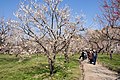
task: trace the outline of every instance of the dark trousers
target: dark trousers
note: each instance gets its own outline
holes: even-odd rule
[[[93,60],[94,59],[90,59],[90,64],[92,64]]]
[[[94,61],[93,65],[97,64],[96,63],[97,56],[93,57],[93,63]]]

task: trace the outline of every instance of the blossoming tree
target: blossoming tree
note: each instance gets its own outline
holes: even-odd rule
[[[56,54],[63,50],[65,51],[65,55],[67,58],[67,49],[71,39],[74,35],[75,34],[79,33],[82,29],[83,31],[83,16],[72,17],[70,14],[70,8],[68,6],[62,7],[59,6],[62,1],[63,0],[44,0],[44,1],[40,3],[36,1],[32,0],[28,0],[28,1],[21,2],[19,8],[16,12],[15,15],[19,20],[20,25],[19,26],[30,38],[41,46],[45,54],[48,59],[49,67],[50,71],[50,75],[52,75],[54,72],[54,67]]]

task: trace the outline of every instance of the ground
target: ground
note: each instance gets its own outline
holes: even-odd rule
[[[47,58],[43,55],[45,54],[41,55],[43,54],[36,55],[34,54],[29,56],[25,55],[24,56],[23,58],[19,57],[20,56],[16,57],[15,56],[15,55],[0,54],[0,80],[82,80],[80,79],[81,77],[81,71],[78,59],[79,56],[78,55],[70,56],[69,63],[66,63],[64,62],[65,58],[64,60],[64,55],[57,55],[56,57],[55,66],[54,75],[52,76],[49,75],[49,68]]]
[[[6,55],[0,54],[0,80],[120,80],[120,76],[115,72],[108,70],[109,69],[102,66],[102,65],[97,63],[96,65],[89,64],[86,59],[85,61],[82,61],[79,65],[79,59],[78,61],[79,55],[79,54],[74,55],[70,56],[70,58],[69,63],[64,63],[64,56],[62,55],[58,55],[56,56],[55,71],[54,75],[52,76],[53,77],[49,76],[49,71],[47,59],[44,55],[32,55],[28,57],[24,57],[23,59],[18,58],[20,57],[15,57],[15,55]],[[110,63],[113,67],[117,69],[112,69],[118,71],[119,69],[119,62],[120,60],[119,55],[113,56],[113,60],[111,62],[106,56],[108,55],[103,55],[100,57],[100,54],[98,59],[99,61],[99,57],[102,63],[103,60],[104,62],[104,64]]]
[[[118,79],[119,77],[117,73],[113,71],[111,71],[104,67],[102,65],[97,63],[96,65],[90,64],[89,64],[87,60],[84,61],[80,63],[84,66],[82,66],[83,70],[83,80],[116,80],[120,80],[120,79]]]

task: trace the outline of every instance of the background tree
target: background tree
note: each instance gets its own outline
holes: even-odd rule
[[[120,23],[120,0],[103,0],[100,6],[101,6],[101,9],[102,15],[98,17],[103,26],[106,26],[107,23],[107,26],[112,27],[119,27],[120,25],[119,21]]]
[[[10,35],[10,31],[11,29],[9,24],[10,22],[10,20],[5,20],[4,18],[0,18],[0,51],[1,53],[8,52],[9,52],[9,45],[10,45],[9,41]]]
[[[118,43],[120,39],[119,36],[119,32],[118,32],[120,28],[120,23],[119,25],[120,19],[120,0],[103,0],[100,6],[101,6],[101,10],[102,14],[103,15],[99,16],[98,17],[100,24],[102,24],[103,30],[102,28],[102,32],[101,30],[103,37],[104,35],[103,41],[104,41],[106,45],[106,49],[105,49],[108,53],[110,51],[112,46],[114,45],[111,43],[117,41]],[[116,31],[117,32],[114,31],[115,29]],[[118,37],[115,37],[116,36]]]

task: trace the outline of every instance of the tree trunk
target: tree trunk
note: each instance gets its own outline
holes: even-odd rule
[[[50,76],[54,73],[54,61],[53,60],[49,58],[49,62],[48,60],[49,64]]]
[[[14,56],[18,57],[19,53]]]
[[[102,52],[102,56],[104,53],[105,52]]]
[[[53,54],[53,58],[54,62],[56,58],[56,54],[58,53],[54,52]]]
[[[67,54],[67,52],[64,53],[65,61],[65,62],[69,62],[69,58]]]
[[[110,60],[112,60],[112,53],[110,53]]]

